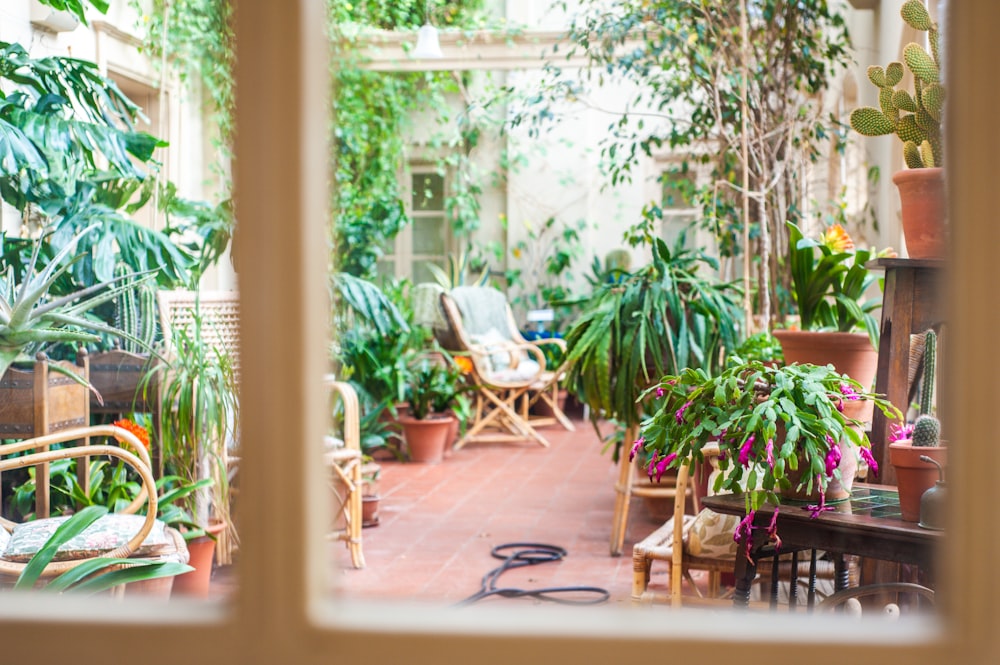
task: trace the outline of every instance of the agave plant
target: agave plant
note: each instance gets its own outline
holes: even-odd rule
[[[124,275],[62,296],[50,297],[50,289],[77,262],[85,257],[81,254],[66,261],[81,237],[95,228],[91,226],[75,236],[43,267],[38,266],[42,239],[36,242],[29,262],[19,283],[13,266],[9,266],[0,276],[0,377],[16,362],[32,360],[30,354],[51,343],[84,343],[100,341],[99,333],[109,334],[143,345],[142,341],[123,331],[86,315],[96,307],[115,298],[127,289],[135,288],[138,282],[134,280],[123,285],[119,283],[136,275]],[[138,281],[152,278],[153,274],[144,274]]]

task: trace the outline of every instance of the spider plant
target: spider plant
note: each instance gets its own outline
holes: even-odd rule
[[[735,348],[739,341],[740,291],[734,283],[722,283],[698,273],[703,266],[716,267],[711,259],[684,249],[678,244],[672,251],[658,238],[653,245],[653,261],[632,274],[623,273],[620,279],[596,279],[594,292],[587,298],[573,302],[582,306],[582,313],[566,333],[569,369],[566,381],[590,407],[594,424],[600,418],[616,419],[626,428],[636,428],[644,416],[640,399],[645,389],[666,373],[677,373],[688,367],[700,367],[711,373],[722,370],[723,350]]]
[[[222,347],[212,345],[204,339],[205,326],[209,326],[200,310],[200,304],[197,300],[188,326],[171,328],[167,347],[173,350],[169,359],[150,369],[139,386],[145,392],[153,378],[158,376],[160,383],[160,396],[163,419],[162,445],[167,468],[189,484],[198,483],[201,478],[213,478],[210,501],[201,491],[183,499],[183,507],[191,513],[199,524],[207,524],[210,516],[229,523],[229,481],[225,466],[227,446],[238,437],[236,431],[239,420],[238,385],[234,357]]]

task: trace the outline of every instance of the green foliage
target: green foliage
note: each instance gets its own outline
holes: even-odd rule
[[[736,358],[747,361],[752,360],[764,363],[775,363],[779,365],[784,364],[783,350],[779,341],[769,332],[763,331],[750,336],[731,352],[730,358]]]
[[[645,388],[666,373],[676,373],[688,367],[704,367],[710,374],[720,371],[723,361],[723,350],[736,347],[740,336],[739,323],[742,318],[739,302],[739,287],[730,283],[719,283],[698,273],[699,268],[715,266],[710,260],[677,246],[672,253],[661,239],[653,245],[653,262],[618,283],[600,281],[589,298],[578,300],[583,312],[566,333],[568,371],[566,384],[590,406],[593,418],[614,418],[627,427],[639,424],[643,416],[642,396]]]
[[[215,168],[218,175],[225,177],[228,172],[234,123],[234,56],[233,3],[229,0],[154,0],[150,3],[139,0],[129,0],[129,4],[142,16],[144,39],[142,49],[156,61],[165,54],[168,64],[190,88],[206,95],[206,106],[211,112],[212,124],[218,128],[215,146],[219,155],[219,162]]]
[[[740,35],[740,2],[736,0],[653,0],[649,2],[586,0],[575,11],[573,24],[559,50],[569,58],[581,55],[587,63],[579,77],[575,69],[549,64],[541,86],[524,92],[522,104],[515,105],[510,124],[537,134],[559,117],[567,102],[587,103],[592,88],[614,79],[616,92],[633,83],[636,91],[621,102],[608,125],[601,153],[610,187],[632,179],[641,161],[668,149],[680,158],[667,177],[695,172],[707,174],[694,187],[692,206],[702,209],[701,225],[715,234],[723,257],[751,253],[760,284],[766,274],[781,277],[777,256],[769,256],[767,238],[779,238],[791,209],[804,203],[805,189],[797,174],[820,155],[837,122],[822,116],[822,95],[840,67],[849,63],[846,23],[836,4],[820,0],[790,3],[779,0],[752,0],[746,3],[748,22],[749,171],[750,219],[743,218],[740,202],[742,168],[739,156],[742,119],[741,92],[743,60]],[[761,302],[774,300],[785,285],[778,281],[758,296]],[[663,217],[660,201],[647,205],[647,223]],[[743,226],[749,225],[751,247],[742,247]],[[653,235],[639,230],[630,239],[638,243]]]
[[[903,63],[893,62],[885,67],[873,66],[868,68],[868,78],[879,90],[880,108],[862,107],[851,112],[850,123],[855,131],[866,136],[879,136],[895,133],[904,144],[904,158],[908,168],[940,167],[943,163],[941,121],[946,91],[940,82],[939,36],[937,24],[931,20],[926,8],[920,0],[908,0],[901,8],[901,16],[910,27],[916,30],[927,32],[931,54],[912,41],[903,48],[903,60],[914,77],[914,95],[896,88],[903,78]]]
[[[550,217],[538,226],[527,220],[524,224],[527,235],[510,248],[511,259],[505,272],[508,289],[516,293],[510,300],[511,305],[519,311],[549,307],[556,309],[555,329],[559,331],[574,312],[566,303],[572,301],[572,269],[583,254],[582,234],[585,228],[585,220],[579,220],[575,223],[560,222],[554,217]]]
[[[930,414],[932,410],[936,376],[937,344],[937,333],[932,329],[925,332],[925,342],[923,360],[923,374],[919,413],[922,415]]]
[[[841,240],[851,241],[839,226],[831,227],[827,234],[838,230],[840,234],[820,241],[804,237],[800,229],[792,222],[787,222],[789,234],[789,249],[788,266],[791,273],[792,293],[799,312],[801,330],[828,330],[849,332],[861,327],[868,333],[873,345],[877,348],[879,329],[872,312],[882,305],[880,297],[862,301],[868,289],[876,280],[864,265],[867,261],[881,255],[869,250],[854,249],[852,241],[847,248]]]
[[[464,0],[460,2],[370,2],[351,4],[332,0],[328,3],[331,41],[334,48],[332,135],[335,146],[333,204],[336,213],[333,236],[336,269],[365,278],[374,279],[378,262],[390,249],[393,239],[408,222],[399,175],[406,171],[406,153],[415,113],[429,112],[438,129],[427,142],[437,171],[452,174],[444,208],[457,235],[466,235],[479,226],[480,175],[475,171],[470,155],[475,148],[485,119],[470,113],[471,101],[467,96],[465,75],[452,72],[397,73],[366,71],[357,53],[358,33],[367,28],[415,30],[431,15],[439,27],[467,28],[480,25],[482,0]],[[458,95],[468,107],[455,116],[451,100]]]
[[[940,445],[940,431],[941,427],[940,422],[937,418],[928,414],[922,414],[916,420],[913,427],[912,438],[912,445],[916,447],[934,447]]]
[[[425,419],[432,414],[445,412],[465,390],[464,379],[461,371],[445,351],[437,351],[442,358],[432,358],[424,354],[407,366],[405,393],[411,415],[418,419]]]
[[[189,483],[196,483],[202,476],[202,462],[206,460],[212,469],[214,478],[212,503],[216,516],[228,522],[229,489],[225,470],[217,467],[222,464],[224,448],[230,440],[235,438],[239,415],[238,387],[234,357],[223,347],[210,344],[205,338],[208,325],[200,310],[200,302],[196,301],[189,325],[171,328],[168,346],[172,351],[171,360],[152,366],[140,385],[144,391],[155,376],[159,381],[162,412],[171,416],[164,418],[161,446],[168,468]],[[206,510],[198,510],[189,502],[183,507],[204,523],[209,519]]]
[[[723,453],[719,460],[722,472],[714,488],[740,492],[760,485],[760,490],[747,492],[749,507],[755,509],[766,499],[777,504],[776,488],[792,488],[787,472],[802,469],[801,486],[810,492],[817,484],[824,492],[831,478],[839,478],[839,470],[828,469],[828,456],[833,442],[849,441],[863,449],[863,457],[871,446],[863,427],[851,428],[862,423],[849,418],[837,406],[846,394],[871,401],[891,420],[902,418],[898,410],[888,401],[867,391],[856,382],[836,372],[832,367],[796,364],[775,368],[754,360],[734,365],[712,378],[702,369],[689,368],[678,374],[666,376],[646,393],[659,392],[664,396],[651,418],[643,424],[637,448],[653,456],[652,466],[662,461],[669,469],[704,459],[703,447],[716,441]]]
[[[85,26],[87,22],[85,12],[85,2],[82,0],[39,0],[40,3],[51,7],[56,10],[60,10],[72,12]],[[106,14],[110,4],[109,0],[86,0],[86,4],[89,4],[102,14]]]

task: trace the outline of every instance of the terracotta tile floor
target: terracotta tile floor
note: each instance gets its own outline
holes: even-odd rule
[[[567,432],[557,425],[541,430],[552,445],[547,449],[533,443],[470,444],[436,465],[382,462],[380,525],[363,529],[363,549],[368,567],[358,570],[351,568],[347,550],[342,543],[330,543],[331,563],[339,568],[333,574],[347,595],[358,598],[388,598],[452,604],[478,592],[483,575],[501,562],[490,556],[491,548],[502,543],[535,542],[557,545],[569,551],[566,559],[506,572],[499,583],[504,587],[535,588],[547,586],[595,586],[609,590],[611,604],[629,604],[632,575],[631,546],[660,525],[649,517],[640,499],[633,499],[623,556],[610,557],[609,544],[617,469],[588,421],[576,420],[577,432]],[[665,584],[664,571],[654,569],[652,584]]]

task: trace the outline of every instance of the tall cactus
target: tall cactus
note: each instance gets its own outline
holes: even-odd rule
[[[879,88],[879,109],[868,107],[857,108],[851,113],[850,124],[854,130],[865,136],[879,136],[895,133],[903,142],[903,152],[907,167],[916,168],[942,166],[941,118],[946,91],[940,83],[939,34],[937,24],[931,20],[926,8],[920,0],[909,0],[901,7],[901,15],[904,21],[914,29],[927,32],[931,54],[912,41],[904,47],[903,60],[914,76],[914,95],[894,87],[903,79],[903,64],[894,61],[886,67],[872,66],[867,69],[868,79]]]
[[[115,299],[116,311],[116,324],[118,328],[127,332],[133,337],[145,343],[145,347],[127,338],[122,338],[123,350],[134,353],[141,353],[153,345],[156,333],[156,317],[155,286],[146,281],[138,284],[133,284],[132,288],[126,289]],[[124,264],[117,264],[115,271],[116,276],[128,274],[128,267]]]
[[[923,381],[921,392],[919,411],[920,415],[930,414],[933,404],[933,397],[934,393],[937,351],[936,344],[937,336],[934,330],[929,330],[925,333]]]

